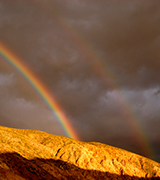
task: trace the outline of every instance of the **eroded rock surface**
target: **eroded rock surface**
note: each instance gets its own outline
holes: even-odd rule
[[[132,179],[160,179],[160,164],[156,162],[133,153],[117,148],[107,145],[99,143],[88,143],[71,139],[66,137],[57,136],[46,133],[40,131],[26,130],[15,129],[3,127],[0,126],[0,179],[10,179],[14,180],[31,179],[35,180],[40,179],[70,180],[85,179]]]

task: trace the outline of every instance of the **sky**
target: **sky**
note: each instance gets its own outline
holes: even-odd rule
[[[134,0],[100,0],[21,0],[0,0],[0,43],[4,44],[8,49],[14,53],[39,80],[46,88],[62,109],[80,140],[88,142],[95,141],[122,148],[155,160],[160,162],[160,55],[159,51],[160,45],[160,1],[156,0]],[[58,135],[67,136],[58,119],[54,116],[49,108],[38,94],[33,88],[16,69],[11,66],[3,57],[0,57],[0,125],[16,128],[42,130],[49,133]]]

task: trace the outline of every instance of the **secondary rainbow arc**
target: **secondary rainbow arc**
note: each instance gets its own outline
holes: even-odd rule
[[[109,69],[108,64],[107,67],[103,64],[103,58],[99,56],[95,49],[94,49],[86,38],[75,28],[73,27],[69,21],[64,20],[65,15],[63,13],[60,8],[59,9],[57,4],[55,11],[52,11],[53,15],[57,16],[57,22],[59,26],[65,30],[66,35],[70,37],[79,51],[83,54],[84,54],[91,67],[97,75],[104,78],[105,79],[107,79],[107,77],[110,77],[110,81],[107,81],[107,85],[111,88],[120,90],[121,88],[116,80],[116,78],[112,72]],[[125,95],[120,91],[118,93],[118,100],[117,98],[118,103],[120,103],[123,108],[124,114],[128,117],[127,122],[130,126],[134,132],[136,140],[143,151],[146,152],[146,156],[153,156],[154,152],[143,128],[140,123],[139,117],[134,113],[130,104]],[[52,8],[51,6],[47,6],[47,4],[45,4],[41,5],[39,1],[35,0],[37,6],[38,5],[47,13],[46,9],[47,10]]]
[[[22,76],[33,88],[45,103],[49,108],[60,124],[64,130],[67,136],[71,138],[79,140],[78,139],[80,138],[78,136],[71,125],[68,118],[66,116],[62,109],[57,102],[49,92],[48,90],[42,83],[35,75],[34,73],[30,71],[24,63],[22,63],[22,60],[7,48],[4,44],[0,43],[0,54],[2,58],[6,61],[15,69],[19,72]]]

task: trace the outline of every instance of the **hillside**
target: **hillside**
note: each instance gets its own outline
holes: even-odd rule
[[[44,132],[31,130],[25,130],[9,128],[0,126],[0,180],[8,179],[15,180],[25,180],[23,179],[42,180],[46,179],[49,180],[72,180],[95,179],[99,180],[112,179],[160,179],[160,164],[156,162],[146,158],[130,152],[104,144],[93,142],[88,143],[71,139],[66,137],[58,136],[49,134]]]

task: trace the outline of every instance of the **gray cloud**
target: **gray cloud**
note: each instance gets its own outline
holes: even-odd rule
[[[34,129],[46,131],[60,135],[61,134],[65,135],[64,134],[64,133],[58,122],[50,110],[46,109],[44,106],[40,105],[33,100],[33,101],[26,100],[25,97],[20,97],[15,96],[18,95],[12,90],[10,89],[14,89],[16,85],[16,78],[12,75],[14,74],[8,75],[10,74],[0,74],[0,97],[1,101],[0,106],[0,113],[1,125],[6,126],[18,128]]]
[[[4,74],[0,73],[0,88],[2,86],[6,86],[14,83],[13,76],[13,74],[9,75],[8,74]]]

